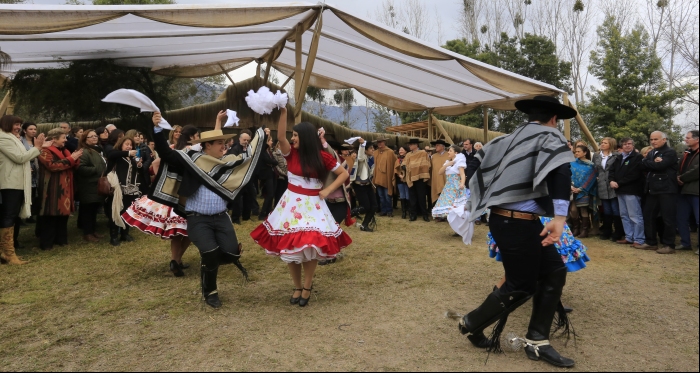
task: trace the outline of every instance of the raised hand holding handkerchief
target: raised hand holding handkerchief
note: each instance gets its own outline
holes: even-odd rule
[[[141,109],[141,112],[160,112],[160,109],[145,95],[137,91],[129,89],[119,89],[109,94],[101,100],[104,102],[117,103],[139,108]],[[165,129],[172,129],[172,126],[163,117],[158,125],[158,126]]]
[[[234,123],[237,127],[239,124],[239,120],[241,120],[237,117],[237,113],[233,110],[227,109],[226,112],[227,117],[227,121],[224,125],[224,127],[230,127],[234,125]]]
[[[357,137],[353,137],[345,140],[343,141],[351,145],[356,141],[360,139],[362,137],[358,136]]]
[[[249,91],[247,96],[245,99],[249,107],[255,112],[262,115],[270,114],[276,108],[278,109],[287,105],[288,98],[287,94],[279,91],[277,93],[273,94],[267,86],[263,86],[256,92],[252,90]]]

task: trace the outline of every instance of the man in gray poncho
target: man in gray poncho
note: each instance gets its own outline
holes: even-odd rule
[[[501,335],[509,314],[529,299],[533,297],[533,310],[526,337],[525,352],[531,360],[544,360],[556,366],[571,367],[575,361],[561,356],[549,343],[550,330],[555,314],[559,315],[559,325],[568,329],[568,320],[559,300],[565,283],[567,271],[554,245],[562,234],[569,204],[571,176],[569,164],[574,160],[565,139],[556,128],[556,120],[575,117],[576,111],[559,103],[557,99],[538,95],[533,99],[517,101],[515,107],[529,116],[529,121],[517,128],[513,133],[493,140],[477,153],[467,170],[471,193],[471,219],[479,217],[485,209],[491,208],[490,229],[501,253],[506,281],[500,289],[496,288],[479,307],[463,317],[458,327],[475,346],[499,352]],[[484,335],[483,329],[498,321],[490,339]],[[544,227],[538,216],[554,216],[553,220]]]

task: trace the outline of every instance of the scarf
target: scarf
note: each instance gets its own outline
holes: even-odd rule
[[[190,151],[186,153],[179,150],[175,153],[183,159],[182,164],[188,171],[188,176],[194,176],[205,186],[227,201],[233,201],[240,191],[250,180],[254,172],[263,148],[264,131],[260,127],[248,146],[252,151],[252,156],[248,156],[245,152],[240,155],[227,155],[220,159],[215,158],[198,151]],[[176,171],[165,162],[162,169],[156,177],[155,184],[151,197],[156,201],[174,208],[177,213],[181,215],[185,214],[186,197],[181,197],[178,193],[184,174]]]
[[[571,162],[572,180],[574,187],[582,189],[580,190],[582,191],[576,194],[576,200],[578,200],[585,197],[597,195],[597,173],[595,169],[595,165],[591,162],[586,160],[576,159],[577,161]]]
[[[540,198],[549,195],[546,180],[548,174],[560,166],[572,162],[574,158],[562,134],[556,129],[534,123],[524,123],[515,129],[512,134],[500,136],[487,144],[474,156],[481,162],[479,168],[471,178],[469,184],[471,195],[469,203],[471,213],[469,219],[472,221],[481,216],[486,209],[495,206]]]
[[[32,161],[22,164],[23,169],[24,189],[23,187],[24,197],[24,202],[20,211],[19,217],[22,219],[28,219],[31,215],[31,203],[32,195],[31,191],[32,185],[31,167],[30,165]],[[24,154],[28,151],[19,139],[12,133],[8,133],[0,130],[0,137],[4,137],[7,139],[11,139],[15,145],[17,154]]]

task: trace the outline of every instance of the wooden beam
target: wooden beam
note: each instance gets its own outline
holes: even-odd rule
[[[295,72],[292,72],[292,73],[283,84],[282,83],[281,89],[284,89],[287,84],[291,81],[295,74]]]
[[[451,144],[455,144],[454,143],[449,135],[440,122],[437,118],[433,117],[433,120],[439,130],[445,138],[446,141]]]
[[[299,88],[299,95],[296,102],[294,110],[295,118],[295,122],[298,123],[301,121],[301,115],[303,99],[313,70],[313,66],[315,61],[319,42],[321,34],[322,24],[323,19],[322,17],[324,9],[322,7],[319,11],[318,17],[316,21],[316,28],[313,35],[309,51],[307,57],[306,65],[304,70],[303,77],[301,80],[301,85]],[[299,42],[296,47],[299,48],[299,53],[301,53],[301,46]],[[295,86],[298,81],[299,75],[295,79]],[[300,70],[298,74],[301,74]],[[299,62],[300,64],[300,57]]]
[[[485,106],[483,106],[483,144],[486,144],[488,141],[488,108]]]
[[[302,46],[303,24],[299,23],[297,27],[295,39],[295,71],[294,75],[295,85],[295,89],[294,96],[297,104],[300,97],[300,90],[302,82]],[[294,109],[293,114],[295,118],[295,124],[301,123],[301,115],[296,116],[296,110]]]
[[[274,56],[274,53],[270,53],[270,54],[269,58],[267,62],[265,74],[264,79],[264,85],[267,86],[269,80],[270,72],[271,68],[272,70],[272,64]]]
[[[569,119],[565,119],[564,122],[564,136],[567,140],[571,140],[571,120]],[[569,97],[567,92],[563,93],[563,104],[567,106],[570,106],[570,102]]]
[[[594,152],[598,152],[599,148],[597,143],[589,130],[586,125],[584,121],[573,102],[569,102],[569,106],[574,109],[575,109],[577,114],[575,118],[580,127],[581,130],[587,138],[589,142],[593,148]]]
[[[428,110],[428,115],[427,124],[428,122],[427,131],[428,141],[433,141],[433,129],[432,131],[433,123],[433,119],[432,121],[433,115],[432,116],[433,109],[431,108],[429,109]]]
[[[7,110],[9,106],[11,92],[9,89],[8,91],[0,104],[0,116],[5,115]]]

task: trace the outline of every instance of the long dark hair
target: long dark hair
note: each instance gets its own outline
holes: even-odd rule
[[[191,141],[195,134],[199,133],[199,129],[193,125],[187,125],[182,127],[180,136],[175,146],[175,150],[181,150],[188,146],[188,142]]]
[[[124,131],[118,129],[114,129],[113,131],[109,133],[109,136],[106,142],[112,145],[116,145],[116,144],[122,135],[124,135]]]
[[[317,178],[323,182],[329,173],[324,164],[321,153],[323,151],[322,144],[318,136],[317,129],[310,122],[303,122],[293,126],[293,131],[297,132],[298,136],[299,145],[297,149],[302,170],[302,176],[306,179]]]
[[[34,126],[38,128],[34,122],[27,121],[29,122],[24,122],[21,128],[22,128],[20,135],[22,137],[26,137],[26,131],[30,126]],[[34,142],[34,138],[31,139],[32,145]]]

